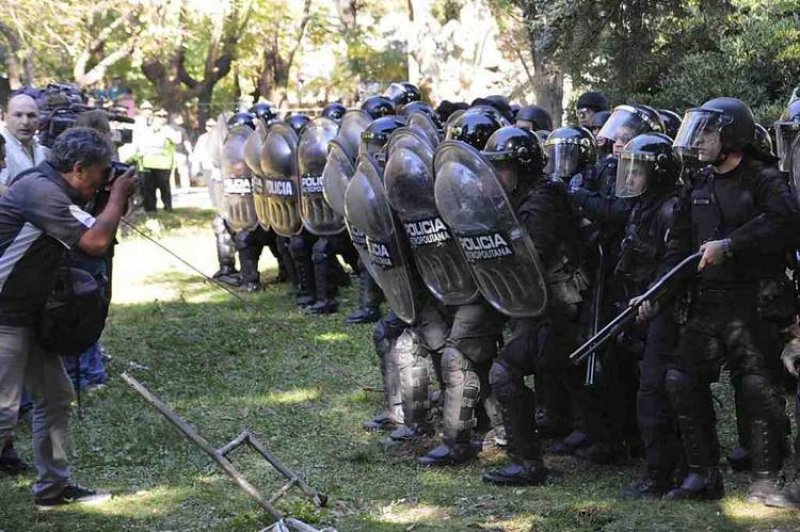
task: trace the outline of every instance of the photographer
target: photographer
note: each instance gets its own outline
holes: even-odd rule
[[[35,501],[40,508],[50,508],[74,502],[103,502],[111,496],[78,486],[71,479],[66,452],[68,413],[74,394],[60,358],[42,347],[37,327],[40,315],[55,284],[59,267],[66,251],[76,248],[92,256],[103,256],[112,242],[119,222],[134,186],[131,169],[113,181],[107,205],[95,218],[82,208],[94,198],[99,188],[107,183],[113,148],[102,135],[88,128],[72,128],[58,137],[47,161],[28,174],[19,178],[0,199],[0,442],[6,441],[16,424],[23,384],[33,397],[34,456],[38,477],[33,487]]]

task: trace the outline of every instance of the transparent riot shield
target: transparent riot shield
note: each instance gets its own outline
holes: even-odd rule
[[[253,200],[252,179],[252,173],[245,160],[245,144],[252,130],[246,126],[230,128],[222,149],[222,174],[223,192],[221,212],[226,221],[234,232],[253,228],[259,223]]]
[[[333,140],[337,133],[339,127],[337,123],[327,118],[319,117],[307,124],[299,141],[297,152],[298,166],[300,177],[300,212],[303,223],[307,230],[317,236],[327,236],[340,233],[345,229],[343,218],[330,207],[324,197],[323,190],[323,173],[326,163],[329,143]]]
[[[440,213],[457,238],[465,259],[470,266],[481,293],[497,310],[511,317],[536,317],[546,309],[547,293],[537,253],[531,239],[518,219],[508,198],[491,164],[473,147],[458,141],[446,141],[439,146],[434,157],[435,185],[435,200]]]
[[[260,160],[262,175],[260,184],[257,189],[264,199],[268,212],[268,218],[272,228],[279,236],[290,237],[298,233],[302,227],[299,208],[299,191],[298,182],[299,178],[296,161],[296,152],[298,140],[297,136],[290,126],[281,122],[276,122],[268,127],[262,147]]]
[[[422,293],[407,245],[404,241],[393,212],[386,197],[378,167],[367,157],[363,156],[358,159],[355,173],[350,181],[345,196],[345,210],[349,225],[362,230],[366,237],[366,245],[368,252],[368,260],[373,277],[382,289],[390,306],[399,317],[408,323],[413,323],[418,313]]]
[[[400,128],[391,135],[387,150],[389,155],[384,173],[384,183],[389,203],[397,213],[406,234],[418,272],[426,286],[437,299],[448,305],[462,305],[474,302],[479,296],[478,289],[456,239],[438,212],[434,198],[433,151],[421,134],[410,128]]]

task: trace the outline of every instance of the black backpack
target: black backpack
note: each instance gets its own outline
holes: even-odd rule
[[[58,355],[79,355],[97,342],[104,328],[109,308],[108,289],[108,280],[103,276],[93,276],[85,270],[75,267],[71,258],[59,267],[55,286],[40,316],[38,330],[38,340],[48,351]]]

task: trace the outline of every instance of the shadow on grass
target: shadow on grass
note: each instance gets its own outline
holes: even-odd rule
[[[221,446],[247,427],[278,457],[332,499],[330,508],[318,510],[296,495],[280,502],[278,507],[305,520],[336,526],[340,531],[461,530],[797,530],[797,515],[746,504],[742,498],[747,484],[744,475],[727,475],[728,498],[722,503],[673,504],[657,501],[623,501],[617,498],[620,487],[638,477],[638,468],[586,466],[570,458],[548,459],[548,464],[561,472],[562,479],[543,487],[504,489],[484,485],[479,478],[484,469],[503,462],[503,455],[484,453],[478,463],[455,469],[426,471],[417,467],[413,452],[386,453],[377,444],[383,435],[363,433],[359,425],[380,407],[381,394],[363,392],[361,385],[381,386],[371,339],[372,326],[342,326],[342,314],[310,318],[297,309],[283,286],[273,286],[263,292],[244,296],[254,305],[246,307],[231,298],[195,304],[173,301],[115,306],[103,342],[113,358],[107,367],[112,378],[107,388],[84,397],[85,420],[72,425],[73,456],[79,482],[111,490],[120,496],[112,505],[79,511],[71,509],[42,517],[32,509],[25,482],[0,481],[0,528],[35,532],[55,530],[255,530],[269,522],[260,511],[213,463],[116,376],[128,369],[214,445]],[[282,484],[275,473],[251,452],[234,454],[233,461],[255,485],[268,492]],[[186,274],[166,274],[150,278],[197,296],[215,289]],[[30,458],[29,429],[26,424],[17,433],[23,454]],[[730,416],[723,418],[724,433],[733,433]],[[130,361],[145,369],[131,371]]]

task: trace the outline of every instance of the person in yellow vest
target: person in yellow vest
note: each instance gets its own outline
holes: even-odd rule
[[[148,102],[143,102],[141,109],[144,115],[145,121],[136,138],[136,152],[133,157],[137,164],[137,169],[142,177],[142,185],[143,205],[146,212],[156,212],[156,191],[158,190],[165,210],[172,211],[171,175],[175,168],[175,149],[176,145],[175,132],[166,124],[166,113],[159,111],[154,115]]]

